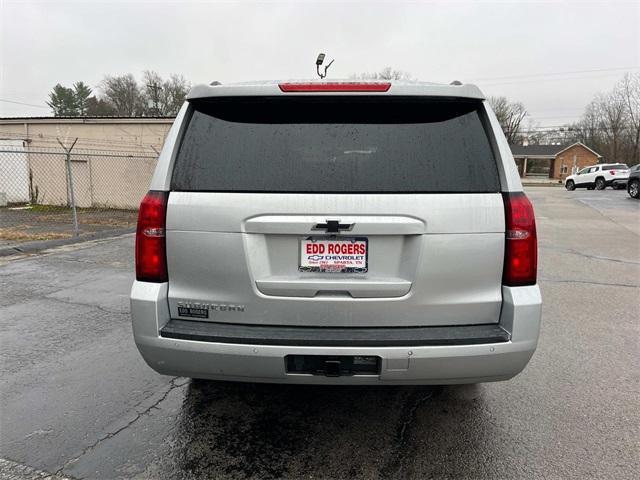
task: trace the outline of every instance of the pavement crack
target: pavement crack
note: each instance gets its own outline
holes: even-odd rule
[[[419,407],[433,396],[433,392],[432,391],[427,394],[420,397],[415,400],[409,409],[409,411],[403,416],[405,417],[401,424],[401,427],[399,431],[397,436],[399,445],[404,443],[407,429],[414,421],[416,412]]]
[[[615,258],[603,256],[584,253],[573,249],[568,249],[567,252],[570,253],[587,258],[613,262],[634,265],[640,265],[640,262],[630,260],[626,260]]]
[[[554,283],[574,283],[591,285],[606,286],[618,287],[633,288],[640,288],[640,285],[630,284],[616,283],[600,282],[583,280],[569,279],[556,279],[543,278],[539,279],[543,282]]]
[[[46,295],[45,298],[69,305],[85,306],[86,307],[94,308],[103,312],[111,314],[122,315],[129,315],[130,311],[121,311],[113,310],[103,307],[99,305],[79,302],[72,301],[68,300],[64,300],[50,295]]]
[[[591,254],[586,253],[578,251],[574,249],[560,248],[549,246],[545,246],[540,248],[543,250],[552,250],[564,253],[572,254],[586,258],[604,261],[613,262],[632,265],[640,265],[640,262],[631,260],[625,260],[617,258],[603,256]]]
[[[134,417],[124,425],[111,432],[109,432],[96,440],[96,441],[82,450],[80,454],[66,461],[59,469],[55,471],[54,475],[61,475],[64,470],[94,449],[101,443],[104,441],[114,437],[131,426],[154,409],[158,409],[159,404],[163,402],[174,389],[182,387],[187,382],[185,381],[178,383],[183,377],[175,377],[170,381],[169,386],[157,400],[141,411],[136,413]],[[143,403],[146,399],[136,405],[135,409],[139,405]]]
[[[595,211],[601,216],[605,219],[621,227],[636,236],[640,236],[638,233],[631,229],[626,225],[610,217],[596,207],[592,205],[583,199],[579,199],[578,201]]]
[[[439,386],[430,389],[427,393],[421,395],[417,394],[411,395],[406,399],[401,410],[403,411],[397,431],[393,448],[388,457],[389,459],[386,463],[380,470],[381,478],[388,478],[405,477],[405,475],[398,475],[406,460],[406,456],[411,449],[407,444],[410,440],[410,432],[415,423],[418,409],[442,390]]]

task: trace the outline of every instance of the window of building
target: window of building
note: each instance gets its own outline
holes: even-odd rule
[[[561,166],[560,173],[562,174],[566,174],[568,173],[568,169],[567,165],[563,164]]]

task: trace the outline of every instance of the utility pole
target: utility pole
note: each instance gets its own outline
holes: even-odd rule
[[[57,138],[58,143],[59,143],[66,154],[66,170],[67,176],[68,188],[72,210],[73,217],[74,233],[75,237],[79,235],[77,215],[74,193],[72,172],[71,165],[71,153],[78,139],[79,138],[75,138],[70,148],[66,148],[59,138]]]
[[[159,116],[159,95],[158,91],[163,87],[155,83],[151,83],[147,84],[147,88],[152,92],[150,98],[152,105],[150,105],[151,110],[153,116]]]

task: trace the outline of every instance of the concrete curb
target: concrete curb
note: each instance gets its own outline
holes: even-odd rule
[[[100,239],[118,236],[135,232],[135,227],[116,229],[89,233],[74,237],[62,239],[47,240],[28,242],[13,246],[5,247],[0,247],[0,257],[8,256],[27,253],[34,253],[51,248],[83,242],[90,240]]]
[[[533,187],[563,187],[565,186],[561,183],[542,182],[538,183],[534,182],[522,182],[522,184],[525,188],[526,186]]]

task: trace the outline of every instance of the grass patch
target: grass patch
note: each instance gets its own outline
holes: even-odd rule
[[[72,212],[72,208],[65,206],[44,205],[36,204],[32,204],[28,210],[29,211],[39,213],[68,213]]]
[[[86,218],[80,217],[78,222],[82,225],[95,225],[104,226],[125,227],[129,227],[133,226],[137,224],[137,217],[127,218]]]
[[[14,203],[1,208],[7,208],[8,210],[17,209],[24,212],[43,213],[72,213],[72,208],[65,205],[30,204],[21,203],[21,204]],[[118,208],[113,208],[106,206],[95,206],[91,207],[76,207],[77,214],[89,214],[94,213],[101,214],[112,213],[115,215],[136,215],[137,217],[138,210],[134,209]]]
[[[46,240],[70,238],[72,235],[68,233],[58,233],[48,232],[28,233],[23,230],[19,230],[7,228],[0,228],[0,240],[13,241],[31,241]]]

